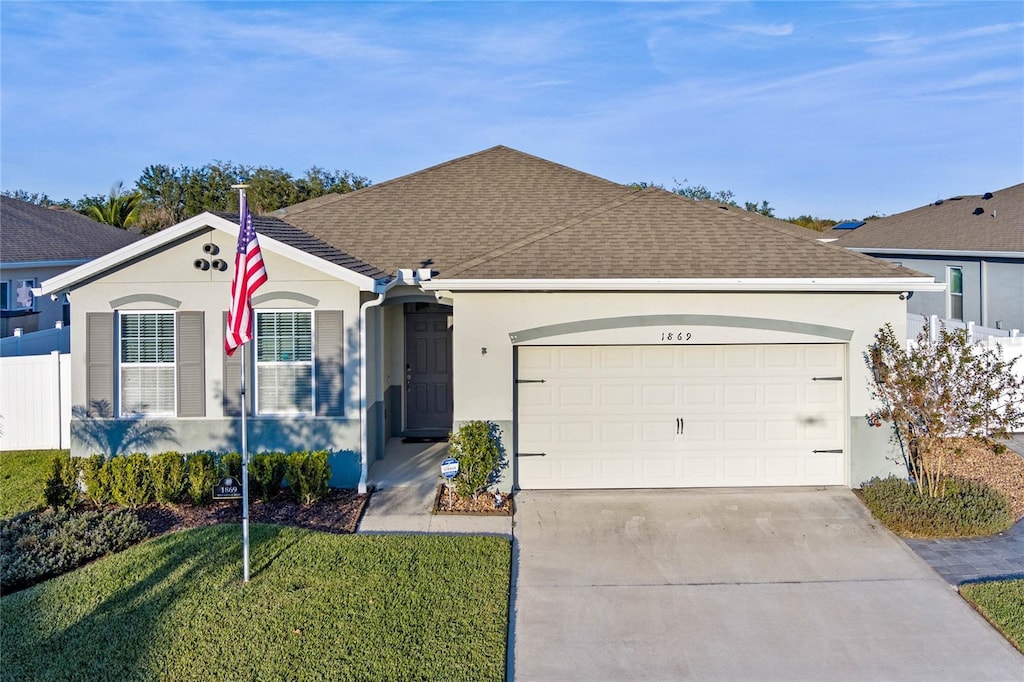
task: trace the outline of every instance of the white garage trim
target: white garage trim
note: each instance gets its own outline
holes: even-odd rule
[[[846,429],[846,344],[815,344],[664,345],[660,346],[517,346],[516,351],[516,485],[521,488],[649,488],[808,485],[843,485],[847,484]]]
[[[543,326],[512,332],[508,335],[513,343],[523,343],[548,337],[610,329],[623,329],[641,327],[709,326],[778,331],[849,341],[853,335],[853,330],[823,325],[776,319],[739,316],[692,314],[657,314],[653,315],[625,316],[574,321]]]

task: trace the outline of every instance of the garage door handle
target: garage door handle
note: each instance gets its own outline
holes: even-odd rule
[[[842,376],[829,376],[825,377],[813,377],[812,380],[815,381],[842,381]]]
[[[685,423],[683,418],[677,418],[676,422],[677,428],[677,432],[676,430],[677,435],[684,432]]]
[[[843,453],[843,449],[816,449],[811,452],[816,453],[819,453],[839,454]]]
[[[546,456],[546,453],[517,453],[518,458],[519,457],[541,457]]]

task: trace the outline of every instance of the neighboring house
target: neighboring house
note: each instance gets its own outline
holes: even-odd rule
[[[921,292],[908,301],[908,312],[973,323],[986,327],[1024,330],[1024,183],[980,195],[958,196],[880,219],[838,225],[826,235],[848,249],[878,257],[930,275],[948,286],[944,292]]]
[[[18,327],[25,333],[54,328],[56,323],[70,324],[69,302],[64,295],[53,300],[49,297],[35,297],[31,291],[42,281],[134,242],[142,237],[121,229],[99,223],[72,211],[48,208],[0,195],[0,315],[2,322],[0,337],[11,336]]]
[[[888,454],[888,434],[869,426],[863,416],[871,409],[863,352],[883,323],[905,330],[907,292],[938,290],[931,277],[816,241],[816,233],[731,208],[700,204],[657,188],[635,189],[500,146],[354,192],[320,197],[255,220],[270,280],[255,295],[256,342],[228,359],[222,347],[232,271],[211,259],[233,262],[238,216],[204,213],[42,284],[43,293],[73,293],[73,404],[108,403],[115,417],[107,422],[73,422],[73,431],[105,424],[112,430],[153,418],[174,429],[180,450],[239,448],[240,376],[247,376],[250,450],[331,448],[334,485],[365,485],[369,460],[381,456],[387,439],[402,436],[441,437],[468,420],[489,419],[501,427],[510,465],[503,473],[502,488],[587,488],[793,485],[853,485],[897,469]]]

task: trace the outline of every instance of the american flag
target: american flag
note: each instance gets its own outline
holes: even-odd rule
[[[231,294],[231,303],[228,314],[225,342],[225,351],[230,357],[237,347],[252,339],[252,320],[251,297],[256,290],[267,281],[267,274],[254,226],[248,210],[247,201],[243,190],[240,199],[240,223]]]

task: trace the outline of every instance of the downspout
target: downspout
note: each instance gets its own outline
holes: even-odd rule
[[[431,273],[429,269],[414,270],[410,269],[399,269],[396,277],[389,281],[375,286],[377,297],[361,304],[359,316],[359,403],[360,425],[360,476],[358,484],[358,493],[364,495],[367,491],[369,431],[368,426],[367,383],[368,374],[367,365],[367,342],[366,337],[368,308],[380,306],[384,301],[389,290],[400,284],[414,284],[431,279]],[[379,364],[383,359],[377,356],[376,360]],[[378,329],[378,336],[382,333]]]

